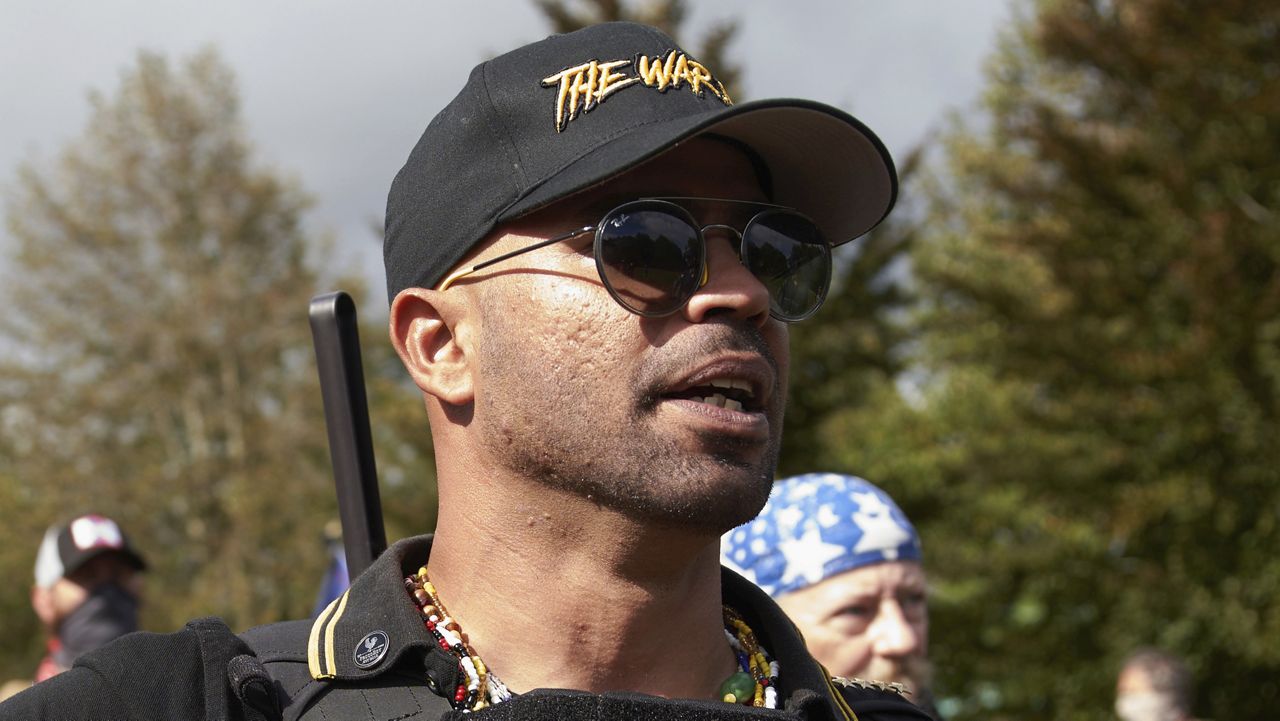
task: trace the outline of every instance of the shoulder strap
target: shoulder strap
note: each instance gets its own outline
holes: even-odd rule
[[[241,634],[241,638],[251,649],[273,681],[279,705],[286,719],[297,718],[300,709],[305,708],[311,700],[323,690],[323,684],[312,680],[307,670],[306,645],[311,623],[307,620],[298,620],[259,626]]]
[[[255,653],[274,682],[284,721],[305,721],[309,719],[342,719],[346,721],[386,721],[409,718],[433,721],[452,709],[447,700],[434,692],[428,684],[427,675],[421,665],[406,661],[375,677],[359,682],[348,682],[313,679],[309,669],[306,650],[312,621],[302,620],[260,626],[244,633],[241,637]]]

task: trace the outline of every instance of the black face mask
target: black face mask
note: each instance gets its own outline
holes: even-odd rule
[[[63,620],[58,631],[61,647],[54,655],[54,662],[68,669],[78,657],[138,628],[138,599],[118,584],[108,583],[96,588],[79,608]]]

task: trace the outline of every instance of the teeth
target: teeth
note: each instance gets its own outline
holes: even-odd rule
[[[751,383],[747,381],[739,379],[715,379],[710,382],[711,386],[719,388],[736,389],[752,393],[752,388]]]
[[[733,411],[742,411],[745,407],[738,401],[717,393],[703,398],[694,397],[690,399],[696,401],[723,408]]]
[[[750,402],[754,397],[752,384],[744,379],[732,378],[717,378],[706,381],[706,386],[718,389],[724,389],[731,392],[727,394],[716,392],[703,397],[689,395],[688,400],[704,403],[737,412],[743,412],[745,408],[744,402]]]

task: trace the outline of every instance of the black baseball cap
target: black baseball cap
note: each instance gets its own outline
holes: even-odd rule
[[[544,39],[482,63],[473,70],[465,87],[430,123],[391,185],[387,206],[384,259],[389,300],[406,287],[433,287],[493,228],[610,179],[699,134],[711,133],[747,146],[766,169],[772,202],[792,207],[812,218],[835,246],[867,233],[885,217],[896,200],[897,178],[892,159],[881,141],[861,122],[839,109],[803,99],[771,99],[734,105],[715,75],[658,29],[634,23],[606,23]]]
[[[128,537],[114,520],[101,515],[87,514],[75,518],[64,524],[51,527],[47,530],[37,554],[35,570],[36,585],[43,587],[52,586],[57,580],[74,572],[96,557],[110,553],[117,554],[136,570],[146,570],[146,562],[129,541]]]

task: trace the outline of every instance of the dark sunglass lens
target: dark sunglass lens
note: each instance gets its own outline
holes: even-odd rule
[[[787,211],[767,211],[755,217],[744,232],[742,258],[748,269],[769,289],[772,313],[780,319],[790,321],[802,320],[817,311],[824,299],[830,282],[831,266],[830,248],[813,222],[801,215]]]
[[[615,299],[630,311],[647,316],[665,315],[680,309],[698,288],[702,257],[699,235],[687,213],[677,206],[659,201],[640,201],[620,206],[605,217],[597,231],[596,260],[602,278]]]

